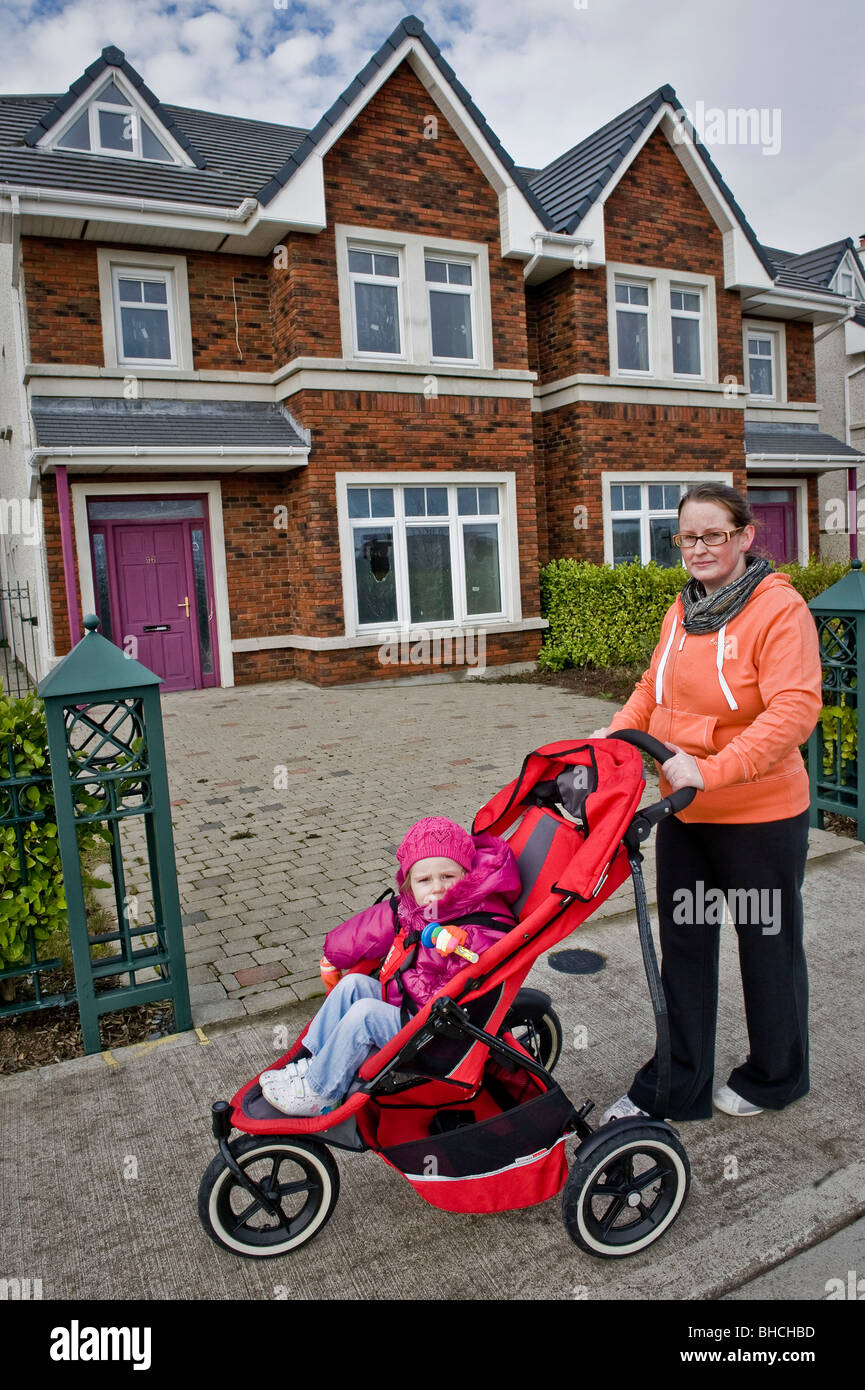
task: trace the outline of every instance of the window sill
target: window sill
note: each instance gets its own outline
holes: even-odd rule
[[[252,651],[290,647],[306,650],[342,650],[380,646],[389,641],[406,640],[422,641],[425,636],[430,637],[435,633],[457,638],[461,635],[469,636],[481,630],[486,636],[544,629],[548,628],[548,620],[539,617],[510,621],[500,621],[477,625],[469,624],[454,627],[440,626],[416,627],[401,630],[395,625],[382,625],[378,632],[351,636],[346,635],[320,638],[295,633],[257,638],[238,639],[232,642],[232,651]]]

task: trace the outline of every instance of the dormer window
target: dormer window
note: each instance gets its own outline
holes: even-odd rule
[[[860,278],[856,273],[851,262],[851,258],[847,257],[841,264],[836,274],[833,288],[838,293],[850,299],[856,299],[862,301],[865,297],[865,289]]]
[[[174,155],[115,80],[111,78],[98,92],[55,141],[55,148],[169,163],[178,162]]]

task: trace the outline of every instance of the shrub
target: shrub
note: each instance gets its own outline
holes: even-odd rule
[[[43,777],[47,780],[18,790],[21,811],[44,812],[44,819],[27,821],[19,826],[27,880],[25,884],[15,825],[0,825],[0,971],[28,961],[30,931],[37,944],[46,941],[59,930],[67,931],[68,924],[53,792],[50,780],[44,708],[34,691],[20,698],[9,697],[0,687],[0,800],[5,815],[13,810],[11,793],[2,785],[10,775],[10,761],[15,778]],[[82,856],[91,852],[100,841],[110,837],[110,832],[98,825],[89,825],[79,830],[79,846]],[[11,980],[5,980],[2,995],[11,998]],[[85,886],[93,886],[98,882],[84,873]]]
[[[662,618],[689,576],[683,566],[665,568],[652,563],[644,566],[636,563],[612,567],[574,559],[554,560],[540,570],[541,611],[550,623],[538,660],[540,668],[556,672],[568,666],[626,666],[647,663],[658,640]],[[839,580],[849,567],[845,563],[812,561],[807,565],[779,565],[806,602]]]

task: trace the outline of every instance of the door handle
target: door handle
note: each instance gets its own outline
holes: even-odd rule
[[[185,615],[187,619],[190,617],[189,603],[189,599],[188,594],[183,601],[177,604],[178,607],[185,607]]]

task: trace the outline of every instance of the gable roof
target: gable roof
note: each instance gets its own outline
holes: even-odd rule
[[[24,143],[33,148],[58,124],[69,109],[89,90],[95,87],[102,76],[115,68],[120,70],[135,90],[137,96],[181,147],[197,168],[204,168],[204,157],[196,150],[191,140],[175,123],[167,110],[145,84],[141,76],[127,61],[122,51],[114,46],[107,46],[100,55],[70,87],[66,93],[56,99],[51,107],[40,116],[38,120],[24,136]]]
[[[0,183],[153,199],[233,209],[256,193],[307,134],[305,130],[252,119],[228,116],[160,103],[160,112],[171,120],[175,139],[180,131],[188,145],[196,148],[201,162],[197,167],[111,157],[101,154],[64,150],[62,155],[27,143],[24,138],[50,114],[58,99],[52,96],[0,96]]]
[[[553,224],[549,214],[521,170],[504,148],[481,112],[417,17],[411,14],[402,20],[345,90],[336,99],[283,165],[256,195],[263,206],[267,206],[290,180],[308,157],[322,144],[348,108],[373,84],[381,68],[407,38],[417,39],[434,64],[444,81],[463,105],[485,141],[504,167],[543,225],[551,231]]]
[[[160,102],[118,48],[109,45],[62,96],[0,96],[0,182],[94,193],[115,194],[232,208],[250,197],[266,207],[324,141],[350,105],[375,82],[383,66],[406,39],[415,39],[430,58],[442,80],[465,109],[492,154],[498,160],[543,227],[550,229],[553,223],[537,196],[416,16],[408,15],[401,21],[343,93],[331,105],[312,130],[199,111]],[[195,168],[64,150],[62,160],[38,145],[76,101],[113,67],[120,68],[142,100],[192,160]]]
[[[661,107],[667,104],[679,115],[688,117],[671,84],[664,84],[552,162],[530,179],[531,188],[541,199],[553,218],[556,230],[572,235],[630,156],[645,130]],[[772,264],[696,132],[692,131],[692,143],[706,167],[712,181],[729,207],[762,265],[769,274],[774,274]]]
[[[763,247],[776,269],[776,284],[780,287],[798,288],[812,292],[819,291],[836,296],[838,292],[828,289],[845,255],[850,252],[865,283],[865,272],[855,243],[848,237],[803,253],[795,253],[774,248]],[[860,309],[855,316],[858,322],[863,322]]]

